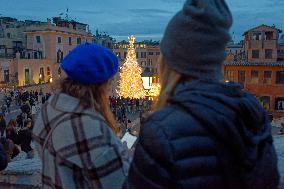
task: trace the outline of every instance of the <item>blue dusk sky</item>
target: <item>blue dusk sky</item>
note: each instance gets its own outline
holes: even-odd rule
[[[44,21],[48,18],[61,15],[59,13],[64,13],[64,18],[68,7],[68,17],[77,21],[89,24],[93,34],[97,28],[101,32],[106,32],[118,40],[126,39],[128,35],[134,34],[138,40],[147,39],[159,40],[162,36],[165,28],[169,20],[177,11],[181,9],[185,0],[0,0],[0,16],[5,16],[14,17],[21,20],[27,19]],[[234,24],[231,31],[234,40],[238,41],[242,39],[242,34],[247,30],[261,24],[274,25],[280,29],[284,30],[284,0],[226,0],[231,9],[234,19]]]

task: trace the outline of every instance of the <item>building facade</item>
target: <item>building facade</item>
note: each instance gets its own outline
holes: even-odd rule
[[[15,58],[15,56],[17,52],[21,52],[26,48],[27,40],[26,36],[24,32],[26,28],[32,25],[38,25],[45,24],[45,22],[35,21],[26,20],[24,21],[20,21],[16,19],[8,17],[0,17],[0,57],[5,58]]]
[[[160,55],[160,51],[159,44],[158,42],[154,42],[144,41],[145,42],[140,42],[135,44],[137,63],[141,66],[142,70],[142,73],[146,68],[151,72],[152,72],[156,74],[158,71],[158,59]],[[113,50],[114,52],[117,56],[121,63],[126,60],[128,43],[125,41],[121,41],[123,42],[117,43],[115,44]]]
[[[226,61],[224,64],[224,76],[226,81],[238,82],[245,88],[243,89],[250,91],[253,95],[257,97],[266,110],[275,118],[284,117],[284,62],[279,54],[279,34],[282,31],[276,28],[264,25],[261,25],[244,33],[244,53],[234,58],[233,61]]]
[[[53,21],[49,20],[45,23],[25,25],[25,31],[19,30],[23,33],[25,40],[21,51],[17,51],[11,59],[4,58],[10,61],[8,68],[4,60],[0,61],[0,70],[3,69],[0,73],[0,78],[2,82],[7,82],[11,84],[11,78],[16,78],[17,86],[21,86],[37,84],[50,82],[57,79],[61,76],[61,71],[59,65],[65,56],[74,48],[78,45],[86,42],[93,43],[93,37],[86,24],[79,23],[72,20],[70,21],[55,17]],[[7,73],[9,73],[9,77],[8,79]]]

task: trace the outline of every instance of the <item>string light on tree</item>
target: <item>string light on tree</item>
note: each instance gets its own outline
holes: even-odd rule
[[[155,97],[159,96],[161,88],[160,84],[158,83],[154,83],[150,86],[149,95],[149,96],[154,97]]]
[[[145,92],[143,86],[141,75],[142,71],[141,67],[139,66],[136,58],[136,54],[134,46],[135,40],[135,36],[131,36],[127,39],[129,39],[129,43],[126,60],[125,61],[120,69],[120,75],[119,88],[118,92],[119,96],[126,98],[144,98],[145,96]]]

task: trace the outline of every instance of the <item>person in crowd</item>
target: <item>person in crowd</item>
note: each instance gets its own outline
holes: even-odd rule
[[[6,102],[7,112],[10,113],[10,108],[12,100],[12,98],[11,97],[7,97],[6,100]]]
[[[0,114],[0,129],[1,137],[3,137],[6,129],[7,124],[6,126],[5,114]]]
[[[32,121],[31,119],[27,119],[24,124],[24,126],[21,130],[20,128],[18,135],[21,148],[21,150],[27,153],[27,157],[30,158],[31,158],[32,154],[33,154],[33,150],[31,146],[32,138]]]
[[[26,118],[26,114],[24,113],[20,113],[17,117],[16,121],[18,125],[18,127],[22,128],[24,125],[24,121]]]
[[[19,139],[19,137],[16,129],[17,123],[16,119],[12,119],[8,124],[7,128],[6,129],[6,138],[12,140],[14,144],[20,145],[18,144],[20,144]]]
[[[8,164],[8,159],[7,154],[6,154],[2,144],[0,142],[0,171],[4,170],[7,166]]]
[[[22,114],[23,113],[24,113],[28,115],[31,113],[31,108],[28,102],[27,100],[26,103],[25,101],[21,107]]]
[[[277,159],[271,134],[271,126],[266,112],[255,97],[247,92],[243,91],[239,84],[223,82],[221,66],[225,58],[225,47],[230,39],[229,30],[232,24],[232,17],[229,9],[224,0],[187,0],[182,10],[177,13],[169,23],[161,43],[161,55],[159,63],[159,69],[161,85],[161,93],[156,104],[155,112],[150,115],[142,125],[135,153],[127,179],[125,183],[125,188],[145,189],[174,189],[178,188],[203,189],[276,189],[279,182],[279,176],[277,168]]]
[[[3,115],[7,114],[6,113],[7,108],[5,104],[2,104],[1,109]]]
[[[53,188],[55,187],[64,189],[75,188],[89,189],[93,188],[116,189],[121,188],[128,172],[129,162],[127,151],[117,137],[118,131],[114,117],[110,111],[108,93],[113,76],[118,72],[118,61],[115,55],[109,50],[101,46],[87,43],[78,46],[67,55],[61,64],[61,67],[65,72],[67,76],[60,81],[60,90],[50,97],[50,100],[43,105],[36,121],[33,132],[34,140],[36,147],[40,153],[43,164],[43,173],[42,188]]]
[[[1,146],[2,144],[3,149],[6,154],[7,160],[9,162],[20,153],[20,151],[17,146],[13,143],[13,141],[4,137],[3,136],[0,140]]]

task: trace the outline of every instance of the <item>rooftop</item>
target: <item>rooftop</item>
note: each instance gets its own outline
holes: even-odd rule
[[[87,35],[91,37],[92,35],[91,33],[83,30],[76,30],[72,28],[63,27],[57,26],[50,24],[45,24],[43,25],[34,25],[27,27],[25,33],[40,32],[47,32],[45,31],[52,32],[58,32],[70,34],[83,35]]]
[[[277,26],[272,25],[274,26],[270,26],[263,24],[261,25],[260,25],[251,29],[247,30],[249,31],[244,32],[243,36],[244,35],[245,35],[249,32],[257,29],[261,27],[267,27],[271,29],[276,30],[280,33],[282,33],[282,30],[281,30],[277,28],[275,27]]]
[[[226,61],[225,60],[224,65],[229,66],[271,66],[280,67],[284,67],[284,61],[270,62],[269,63],[265,62],[256,62],[240,61],[236,61],[230,62]]]

